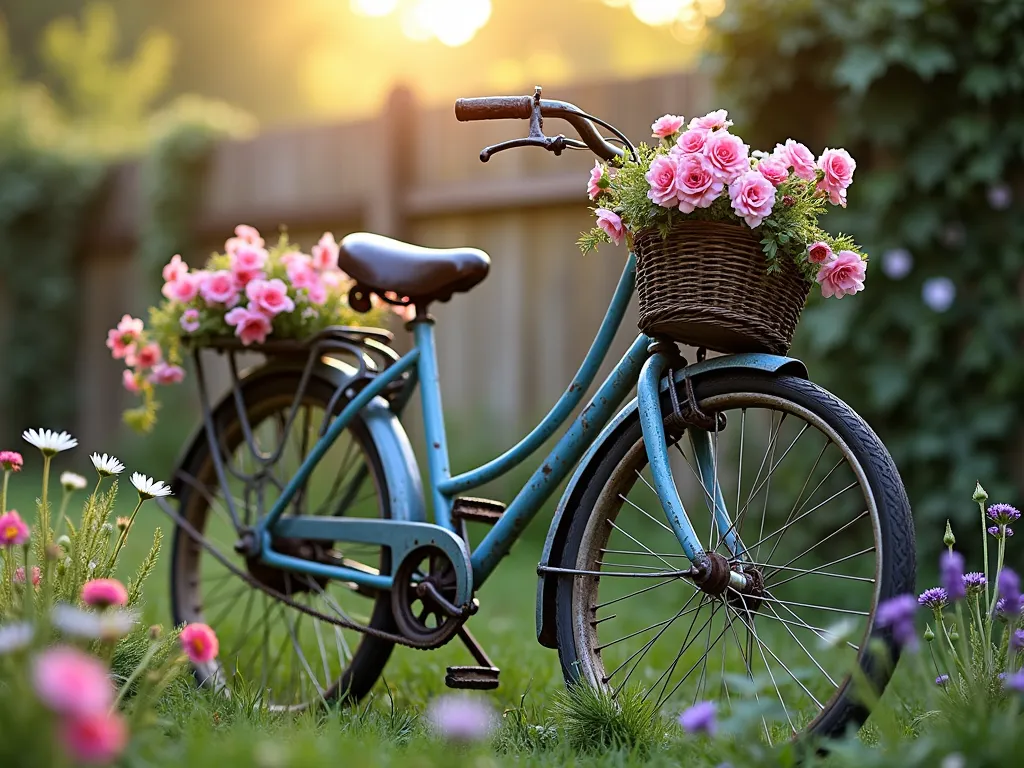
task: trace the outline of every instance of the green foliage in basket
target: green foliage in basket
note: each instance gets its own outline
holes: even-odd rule
[[[753,151],[729,130],[733,123],[722,109],[686,122],[682,116],[664,115],[651,126],[656,145],[639,144],[636,160],[628,154],[604,167],[597,161],[588,181],[588,193],[593,202],[598,225],[582,235],[578,243],[585,254],[602,243],[620,243],[624,238],[631,248],[636,234],[655,229],[665,238],[675,223],[690,220],[730,223],[751,229],[760,240],[768,274],[780,270],[780,259],[789,259],[799,267],[807,279],[821,283],[824,295],[840,297],[862,291],[867,259],[850,236],[828,234],[819,224],[830,204],[844,206],[856,164],[844,149],[826,149],[817,160],[805,146],[792,140],[777,145],[773,153]]]
[[[1010,498],[1021,485],[1021,436],[1024,431],[1024,357],[1021,353],[1024,324],[1021,275],[1024,271],[1024,188],[1024,1],[984,0],[970,3],[928,0],[730,0],[715,33],[721,100],[733,110],[756,142],[769,143],[796,131],[817,143],[846,146],[861,160],[856,173],[860,192],[831,221],[855,233],[873,255],[872,292],[856,301],[813,305],[805,312],[796,346],[813,366],[816,379],[850,402],[879,432],[895,458],[914,503],[915,516],[926,525],[961,518],[954,491],[984,476],[1005,478],[992,492]]]

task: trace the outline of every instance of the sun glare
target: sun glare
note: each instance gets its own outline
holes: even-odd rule
[[[366,16],[375,17],[386,16],[395,10],[398,4],[398,0],[350,0],[352,9],[355,13]]]
[[[460,47],[471,41],[479,30],[485,26],[491,15],[491,0],[401,0],[351,0],[352,10],[359,15],[377,17],[383,17],[398,12],[400,26],[404,35],[411,40],[423,42],[435,40],[449,47]]]

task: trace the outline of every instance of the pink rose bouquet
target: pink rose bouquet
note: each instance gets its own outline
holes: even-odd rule
[[[665,234],[674,222],[690,219],[731,223],[754,230],[761,243],[769,273],[779,269],[779,259],[790,259],[798,265],[809,283],[819,284],[823,296],[840,298],[863,290],[867,259],[850,237],[829,235],[818,222],[832,204],[845,207],[857,164],[845,149],[825,148],[817,158],[808,147],[792,139],[777,145],[772,153],[753,151],[731,128],[733,124],[724,109],[687,121],[680,115],[665,115],[652,123],[653,146],[640,145],[638,162],[629,157],[604,165],[598,162],[589,174],[587,189],[597,219],[595,227],[581,236],[579,244],[585,254],[603,242],[631,246],[636,232],[655,228]]]
[[[259,232],[251,226],[239,225],[225,244],[224,252],[212,255],[202,268],[192,268],[176,254],[162,270],[164,302],[150,309],[148,329],[142,320],[126,315],[108,334],[106,342],[114,358],[125,361],[123,384],[128,391],[142,396],[143,404],[126,412],[124,420],[137,429],[147,432],[155,423],[155,387],[179,383],[185,378],[182,350],[205,346],[218,339],[235,336],[244,346],[258,345],[272,339],[304,339],[330,326],[380,324],[385,321],[386,305],[379,303],[368,315],[356,313],[347,303],[352,282],[338,266],[339,247],[332,234],[326,232],[307,254],[281,236],[276,245],[268,246]]]

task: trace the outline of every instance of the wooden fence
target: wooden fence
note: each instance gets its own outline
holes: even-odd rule
[[[530,148],[501,153],[483,165],[477,157],[482,146],[526,134],[526,121],[458,124],[451,107],[422,110],[404,90],[397,90],[377,120],[266,133],[246,142],[227,142],[215,148],[192,238],[200,247],[184,257],[194,265],[222,243],[240,221],[272,233],[285,224],[292,239],[308,247],[324,229],[339,237],[361,228],[431,246],[469,245],[485,249],[492,257],[492,273],[479,287],[436,307],[443,392],[453,423],[471,426],[481,419],[481,434],[509,430],[509,439],[554,401],[574,373],[602,317],[623,264],[625,251],[608,246],[583,258],[574,245],[579,231],[591,225],[584,186],[593,155],[570,151],[559,157]],[[104,332],[128,309],[138,310],[140,277],[133,255],[140,226],[139,166],[135,163],[118,169],[88,237],[81,264],[81,288],[84,293],[75,393],[79,421],[75,430],[87,447],[109,445],[120,424],[120,411],[130,400],[120,389],[120,365],[108,357]],[[701,114],[710,107],[710,88],[701,76],[683,75],[643,80],[549,89],[544,96],[571,101],[617,125],[637,141],[649,135],[652,118],[664,113]],[[624,351],[636,331],[633,307],[612,350]],[[548,120],[546,131],[572,133],[567,124]]]

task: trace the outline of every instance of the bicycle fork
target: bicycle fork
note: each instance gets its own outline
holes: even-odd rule
[[[692,384],[684,378],[688,390],[687,412],[681,412],[673,380],[668,383],[668,391],[673,411],[667,415],[662,412],[661,395],[661,380],[667,368],[671,379],[678,378],[672,364],[679,359],[674,344],[656,341],[649,347],[652,353],[641,370],[637,387],[639,416],[655,490],[671,527],[693,568],[693,579],[703,590],[719,594],[730,588],[741,593],[748,588],[748,578],[721,554],[705,551],[682,504],[669,462],[669,445],[665,430],[666,420],[672,428],[684,428],[694,450],[697,474],[720,537],[724,541],[732,559],[741,559],[744,553],[735,526],[731,520],[719,485],[711,434],[719,428],[718,415],[708,417],[695,409],[692,399]]]

